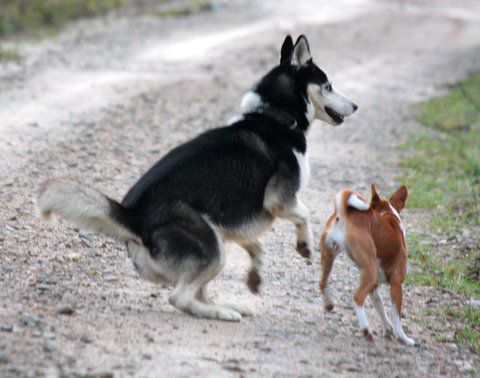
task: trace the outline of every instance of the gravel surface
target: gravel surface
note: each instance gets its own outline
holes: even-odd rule
[[[312,172],[310,184],[301,196],[310,209],[316,241],[331,210],[333,193],[348,185],[367,195],[371,181],[386,195],[395,189],[399,154],[395,148],[414,127],[410,104],[438,93],[470,71],[480,66],[480,5],[475,1],[341,1],[329,6],[307,1],[296,7],[286,0],[256,4],[246,1],[224,3],[218,11],[177,19],[136,16],[78,22],[55,38],[34,46],[21,45],[26,57],[20,65],[0,64],[0,111],[0,376],[244,376],[453,376],[478,374],[479,359],[463,346],[438,342],[420,320],[430,303],[458,304],[467,299],[432,288],[406,286],[404,302],[404,331],[419,344],[411,348],[381,337],[379,320],[368,302],[367,314],[378,334],[373,344],[364,340],[356,326],[352,303],[358,272],[344,256],[337,259],[332,278],[337,306],[334,313],[324,314],[318,287],[320,273],[318,252],[308,264],[294,250],[294,227],[279,220],[263,239],[266,252],[260,296],[251,295],[245,284],[248,261],[246,253],[231,244],[225,269],[211,285],[212,296],[219,301],[245,303],[255,314],[236,323],[196,319],[175,310],[167,301],[171,288],[140,281],[123,246],[100,235],[88,233],[61,222],[50,228],[35,216],[32,198],[40,181],[59,176],[74,176],[119,199],[150,165],[176,145],[209,128],[222,125],[238,112],[241,95],[278,60],[278,50],[286,32],[307,34],[315,61],[328,73],[335,86],[357,102],[361,108],[343,127],[335,128],[315,122],[308,137]],[[404,222],[408,230],[418,224],[418,213],[406,209]],[[444,329],[453,328],[446,320],[438,319]]]

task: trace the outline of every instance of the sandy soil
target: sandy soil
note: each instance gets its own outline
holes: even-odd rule
[[[356,326],[351,302],[358,273],[346,258],[338,258],[333,275],[337,306],[334,313],[324,314],[319,293],[319,253],[308,264],[294,252],[294,227],[281,221],[263,239],[266,251],[261,294],[254,297],[244,284],[248,263],[246,253],[231,244],[226,268],[210,287],[216,300],[246,304],[255,314],[237,324],[197,319],[179,312],[166,302],[171,289],[139,280],[122,246],[103,237],[80,231],[62,222],[50,228],[35,217],[32,198],[38,184],[46,179],[63,175],[76,176],[119,199],[149,166],[172,147],[209,128],[221,125],[238,112],[241,95],[278,60],[278,50],[286,32],[307,34],[315,60],[328,73],[335,86],[354,99],[361,109],[340,129],[315,122],[308,137],[312,178],[302,197],[310,209],[316,241],[330,211],[333,193],[348,185],[367,195],[370,182],[375,182],[382,194],[395,189],[399,154],[395,147],[414,127],[410,104],[442,91],[448,85],[480,65],[480,4],[475,1],[340,1],[327,5],[309,0],[299,7],[288,1],[253,3],[246,0],[225,3],[218,11],[177,19],[137,16],[80,21],[55,38],[36,45],[20,45],[26,58],[21,64],[0,64],[0,280],[0,376],[196,376],[453,376],[478,374],[479,359],[463,346],[437,342],[420,320],[431,301],[457,304],[466,298],[430,288],[406,286],[404,318],[406,333],[418,342],[410,348],[378,335],[373,344],[364,340]],[[406,231],[415,224],[415,212],[405,211]],[[380,323],[369,306],[367,314],[376,330],[380,331]]]

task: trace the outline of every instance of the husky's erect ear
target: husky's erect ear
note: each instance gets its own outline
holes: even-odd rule
[[[376,188],[374,184],[372,184],[371,187],[371,195],[370,206],[371,208],[375,208],[379,203],[381,201],[380,197],[377,192]]]
[[[307,40],[305,36],[304,35],[300,35],[297,40],[296,42],[293,50],[292,63],[296,65],[300,66],[305,64],[312,59],[310,53],[309,45]]]
[[[389,201],[390,203],[397,211],[399,213],[404,209],[408,195],[408,190],[406,186],[405,185],[401,185],[397,190],[391,197]]]
[[[290,65],[291,63],[292,56],[293,50],[293,41],[290,35],[287,35],[282,45],[280,56],[280,64],[285,65]]]

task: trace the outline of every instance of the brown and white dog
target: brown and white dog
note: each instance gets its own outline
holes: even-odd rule
[[[372,332],[364,311],[365,297],[370,294],[373,304],[383,323],[385,336],[392,334],[406,345],[414,345],[414,340],[406,336],[403,330],[401,322],[402,298],[402,284],[406,275],[407,255],[407,249],[405,243],[405,233],[399,214],[405,206],[408,193],[406,185],[402,185],[392,196],[389,200],[384,200],[379,197],[373,184],[370,204],[352,190],[345,189],[336,194],[335,201],[335,211],[328,221],[322,235],[320,245],[321,251],[322,273],[320,288],[323,295],[325,310],[330,311],[334,308],[328,284],[328,279],[336,256],[342,252],[346,252],[360,270],[360,281],[359,286],[354,296],[355,308],[360,327],[368,340],[373,340]],[[383,283],[389,283],[390,290],[393,326],[386,314],[377,286]]]

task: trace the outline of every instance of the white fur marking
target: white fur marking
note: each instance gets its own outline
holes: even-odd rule
[[[357,196],[356,194],[352,194],[349,198],[347,202],[347,203],[349,206],[361,211],[364,211],[369,209],[369,204],[364,201]]]
[[[400,216],[396,209],[389,203],[389,206],[392,211],[394,215],[398,220],[398,224],[405,238],[405,230],[402,223]]]
[[[331,296],[330,287],[327,285],[324,290],[323,293],[323,295],[324,307],[330,306],[335,304]]]
[[[260,96],[260,95],[253,91],[248,91],[243,97],[241,103],[241,108],[244,113],[247,113],[255,111],[258,108],[263,104],[263,102]]]
[[[238,122],[242,121],[244,118],[244,116],[242,115],[237,115],[230,118],[230,119],[227,123],[227,125],[231,125]]]
[[[365,313],[364,306],[358,306],[356,303],[355,306],[355,310],[358,318],[359,326],[362,330],[367,329],[370,333],[370,327],[367,319]]]
[[[338,222],[333,223],[329,230],[327,234],[326,241],[330,248],[334,249],[334,243],[338,246],[336,254],[342,252],[345,248],[345,234],[343,220],[342,222],[341,217]]]
[[[400,314],[397,311],[395,304],[392,302],[391,307],[392,305],[392,313],[393,329],[394,335],[404,343],[408,345],[414,345],[415,341],[405,335],[401,322]]]
[[[310,100],[306,100],[307,110],[305,115],[310,125],[315,119],[315,108],[313,104]]]
[[[300,171],[300,189],[304,188],[308,183],[308,182],[310,175],[310,168],[308,160],[308,156],[306,152],[303,154],[295,149],[292,150],[292,151],[296,158]]]

